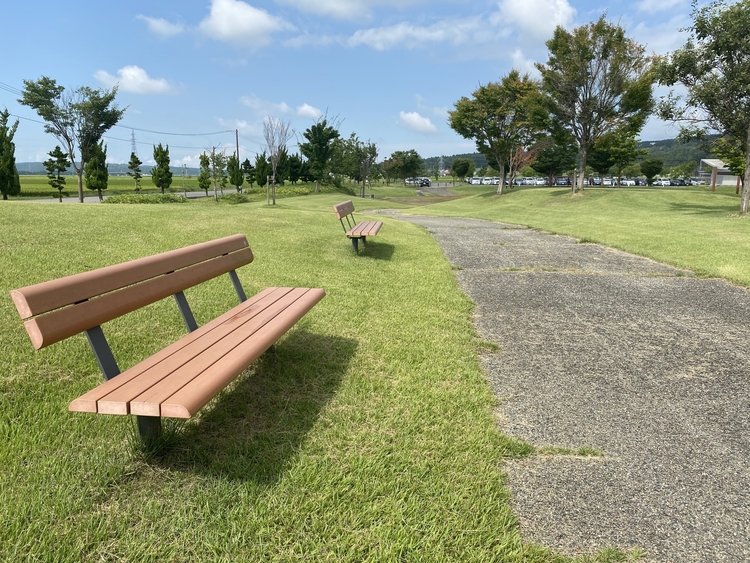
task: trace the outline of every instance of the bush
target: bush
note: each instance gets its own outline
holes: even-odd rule
[[[188,203],[189,200],[182,195],[172,194],[140,195],[132,194],[127,194],[125,195],[117,195],[108,197],[103,203],[118,204],[159,204],[182,203]]]
[[[232,193],[218,196],[219,202],[230,204],[236,204],[247,203],[251,201],[250,197],[248,195],[240,193]]]

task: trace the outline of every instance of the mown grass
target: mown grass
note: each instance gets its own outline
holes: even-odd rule
[[[472,186],[455,190],[466,193],[469,197],[433,205],[413,212],[435,215],[471,217],[525,225],[548,232],[566,234],[587,242],[595,242],[691,270],[702,277],[720,277],[750,288],[750,218],[738,216],[739,200],[733,188],[718,188],[714,193],[704,186],[672,188],[587,188],[582,194],[572,195],[568,189],[554,188],[515,188],[502,196],[496,196],[494,187]]]
[[[477,350],[487,346],[477,339],[471,321],[472,302],[458,289],[451,267],[430,235],[414,225],[385,218],[385,227],[360,255],[353,255],[330,207],[342,199],[339,194],[285,199],[277,205],[44,205],[22,202],[0,203],[0,349],[0,561],[501,561],[560,562],[569,560],[540,547],[523,543],[510,507],[500,465],[506,456],[525,455],[533,449],[499,434],[492,419],[496,403],[479,366]],[[249,295],[271,285],[323,287],[328,295],[278,345],[192,420],[178,427],[169,450],[154,459],[138,454],[132,446],[132,421],[127,418],[67,413],[68,402],[100,382],[101,376],[83,335],[34,353],[8,295],[10,289],[239,232],[246,234],[257,259],[238,273]],[[104,325],[121,368],[127,368],[185,332],[174,304],[167,300]],[[235,305],[230,280],[217,279],[186,292],[200,324]],[[380,201],[357,200],[359,211],[389,205]],[[605,550],[596,561],[622,560],[620,552]]]

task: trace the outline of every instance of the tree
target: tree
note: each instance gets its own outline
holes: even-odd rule
[[[391,164],[390,169],[392,173],[399,175],[405,184],[405,178],[419,176],[423,169],[423,159],[415,149],[411,149],[408,151],[395,151],[390,158]]]
[[[583,189],[585,171],[590,149],[599,137],[615,129],[627,129],[635,135],[641,130],[653,106],[652,92],[651,59],[645,55],[645,48],[627,37],[623,28],[606,21],[604,14],[597,21],[577,28],[571,33],[558,25],[553,36],[546,44],[550,54],[546,65],[536,64],[542,76],[543,87],[550,97],[553,118],[572,135],[578,146],[578,182],[571,189]]]
[[[692,14],[693,24],[687,31],[691,32],[684,46],[660,61],[656,68],[656,75],[660,84],[670,86],[680,83],[688,89],[683,104],[680,96],[670,95],[659,103],[657,113],[663,119],[688,124],[683,129],[682,138],[703,136],[710,131],[717,132],[731,143],[741,144],[744,148],[745,162],[740,214],[746,214],[750,206],[750,90],[747,86],[750,82],[750,43],[747,38],[750,27],[750,0],[729,3],[719,0],[701,7],[694,0]]]
[[[649,186],[653,185],[653,181],[656,176],[660,174],[663,170],[663,160],[655,158],[651,158],[643,161],[640,166],[641,171],[647,179],[647,183]]]
[[[84,170],[86,188],[92,190],[96,190],[100,201],[103,201],[102,190],[107,190],[108,184],[108,167],[106,163],[107,148],[102,141],[95,145],[89,150],[88,157]]]
[[[256,155],[255,166],[255,177],[257,184],[261,187],[265,186],[270,175],[271,171],[271,168],[266,155],[265,151]]]
[[[303,168],[303,161],[301,157],[297,154],[289,155],[289,178],[292,184],[294,184],[302,178]]]
[[[316,184],[316,193],[319,193],[319,185],[327,176],[329,169],[329,164],[334,151],[333,142],[340,137],[338,129],[339,122],[329,124],[327,116],[323,116],[318,119],[316,123],[303,132],[303,136],[307,141],[299,145],[300,151],[307,159],[311,174],[315,180]]]
[[[18,127],[18,119],[12,126],[8,127],[8,122],[10,115],[7,108],[0,113],[0,193],[2,193],[3,200],[7,200],[9,196],[14,196],[19,194],[21,190],[19,176],[15,161],[15,146],[13,139]]]
[[[38,81],[24,80],[24,89],[19,103],[33,109],[45,122],[45,132],[50,133],[59,141],[71,162],[77,176],[79,201],[83,203],[83,170],[90,153],[99,142],[103,134],[119,122],[127,108],[121,109],[114,103],[117,92],[117,86],[109,90],[95,90],[88,87],[77,88],[72,94],[66,93],[64,87],[58,85],[54,79],[43,76]]]
[[[242,170],[246,180],[249,185],[251,190],[255,181],[255,170],[247,157],[242,164]]]
[[[744,144],[741,140],[724,137],[720,137],[713,142],[711,148],[711,152],[725,163],[726,167],[739,178],[743,186],[745,185],[744,176],[746,168],[746,157]]]
[[[366,184],[370,175],[371,170],[375,163],[378,155],[378,150],[376,144],[370,141],[364,142],[360,141],[356,134],[352,133],[349,138],[341,143],[342,152],[343,172],[357,182],[361,182],[361,187],[360,196],[364,198]]]
[[[207,198],[208,196],[208,191],[211,186],[210,160],[207,154],[204,152],[199,156],[200,170],[198,177],[198,182],[199,188],[204,190]]]
[[[531,164],[532,169],[541,174],[546,175],[550,186],[554,185],[554,177],[562,174],[574,168],[576,163],[577,147],[573,138],[565,130],[559,130],[554,134],[546,139],[541,144],[541,149],[534,163]]]
[[[473,170],[474,165],[473,160],[466,158],[459,157],[459,158],[454,159],[450,166],[452,175],[454,175],[459,178],[462,179],[466,178],[467,175],[471,174],[469,170]]]
[[[268,152],[268,157],[271,167],[272,185],[271,183],[272,203],[274,206],[276,202],[275,192],[277,171],[282,154],[286,155],[286,144],[295,132],[291,128],[291,123],[270,117],[266,117],[263,122],[263,135],[266,142],[266,148]]]
[[[279,155],[276,174],[276,183],[281,186],[283,186],[285,180],[289,179],[290,169],[290,158],[286,147],[279,150]]]
[[[221,193],[223,196],[223,188],[226,186],[227,178],[226,168],[227,164],[227,157],[223,150],[218,153],[214,147],[210,156],[209,155],[210,165],[210,176],[213,184],[214,192],[214,198],[218,203],[218,193],[217,189],[221,189]]]
[[[498,194],[502,194],[505,182],[506,165],[520,146],[525,150],[534,144],[545,129],[545,116],[543,101],[539,92],[539,83],[530,79],[528,75],[521,76],[518,71],[512,70],[508,75],[502,78],[500,82],[491,82],[478,88],[472,95],[472,100],[464,97],[454,104],[455,109],[449,112],[449,126],[466,139],[474,139],[478,151],[485,156],[490,164],[501,172],[501,180],[498,185]]]
[[[151,171],[152,177],[152,182],[160,189],[162,194],[170,187],[173,175],[170,168],[169,146],[163,147],[160,142],[158,146],[154,146],[153,152],[153,156],[155,164]]]
[[[241,193],[242,189],[241,188],[244,182],[244,173],[240,166],[237,156],[233,154],[229,156],[227,163],[227,170],[230,184],[236,187],[237,193]]]
[[[143,163],[133,151],[131,154],[128,166],[128,170],[127,175],[134,178],[135,185],[134,189],[135,193],[139,193],[141,188],[140,185],[140,180],[142,177],[142,172],[140,167]]]
[[[58,190],[59,197],[59,201],[62,202],[62,191],[66,184],[65,178],[62,174],[72,165],[66,155],[58,145],[53,150],[48,153],[50,159],[43,162],[47,172],[49,183],[53,188]]]

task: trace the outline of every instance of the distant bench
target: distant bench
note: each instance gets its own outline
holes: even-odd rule
[[[253,261],[253,254],[244,235],[235,235],[10,291],[34,347],[38,350],[84,331],[106,381],[72,402],[69,411],[122,415],[137,415],[138,435],[145,442],[153,441],[161,433],[161,417],[189,418],[213,398],[273,344],[326,295],[323,289],[270,287],[247,300],[235,269]],[[171,295],[175,298],[189,333],[164,349],[121,373],[114,358],[100,325]],[[185,297],[184,290],[225,273],[229,273],[241,304],[199,328]]]
[[[359,240],[366,244],[366,237],[377,235],[382,226],[382,221],[366,221],[357,223],[353,216],[354,206],[352,201],[349,200],[333,206],[335,212],[344,230],[346,236],[351,239],[353,249],[357,253]]]

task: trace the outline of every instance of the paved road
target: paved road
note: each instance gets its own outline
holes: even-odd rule
[[[498,401],[501,430],[540,447],[593,448],[604,454],[596,458],[567,455],[537,455],[503,464],[525,538],[570,554],[591,553],[608,546],[644,549],[647,562],[750,562],[750,292],[717,280],[702,280],[667,266],[606,248],[513,226],[474,220],[401,215],[402,219],[425,226],[442,246],[449,261],[456,266],[459,285],[477,304],[475,322],[481,336],[502,346],[500,352],[483,357],[484,366]]]

